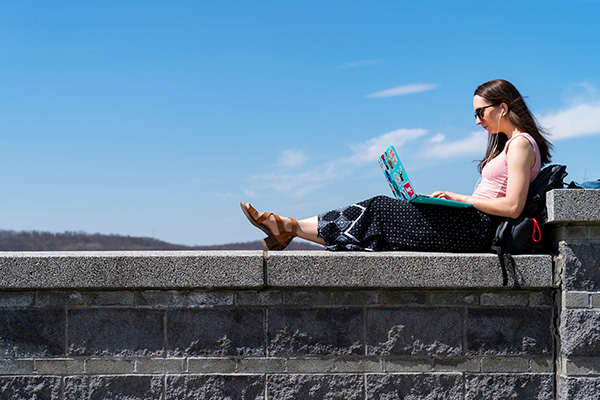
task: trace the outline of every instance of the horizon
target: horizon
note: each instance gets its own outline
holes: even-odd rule
[[[568,165],[566,182],[599,179],[600,171],[595,152],[600,143],[600,55],[595,52],[600,1],[578,0],[566,3],[541,2],[467,3],[345,1],[288,3],[272,1],[215,3],[186,1],[149,3],[136,0],[126,2],[74,3],[67,1],[0,4],[1,135],[3,139],[0,205],[3,230],[55,232],[71,231],[154,238],[178,245],[203,246],[256,241],[265,236],[245,220],[238,201],[250,202],[258,209],[301,219],[380,194],[392,195],[375,157],[391,143],[396,147],[419,194],[440,190],[471,193],[478,178],[475,162],[485,151],[486,133],[473,122],[472,95],[478,84],[500,77],[515,84],[540,122],[552,132],[553,163]]]

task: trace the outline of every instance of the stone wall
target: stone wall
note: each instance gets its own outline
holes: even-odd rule
[[[559,291],[558,302],[559,328],[557,346],[557,369],[558,395],[560,399],[600,399],[600,190],[577,190],[575,191],[555,191],[548,197],[549,218],[550,226],[554,228],[554,240],[558,247],[559,255],[556,260],[555,279]]]
[[[521,290],[504,289],[497,257],[491,254],[274,252],[140,252],[49,253],[0,253],[0,399],[18,399],[404,399],[600,399],[600,268],[600,191],[553,191],[548,199],[548,223],[558,255],[515,256]]]
[[[393,290],[266,289],[262,290],[213,290],[25,291],[3,292],[0,298],[0,336],[2,343],[0,366],[0,393],[4,399],[30,399],[34,392],[39,398],[60,399],[130,398],[139,399],[259,399],[345,398],[356,399],[405,398],[494,398],[485,393],[519,393],[522,398],[548,399],[553,390],[553,325],[552,298],[548,290]]]

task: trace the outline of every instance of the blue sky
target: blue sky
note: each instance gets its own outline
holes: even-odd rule
[[[246,221],[238,206],[239,200],[250,201],[259,209],[301,218],[380,194],[391,194],[374,157],[389,144],[395,144],[419,193],[441,189],[470,194],[478,177],[475,162],[483,153],[487,133],[473,123],[472,94],[478,84],[494,78],[506,78],[517,86],[540,121],[553,132],[554,162],[568,165],[569,182],[600,179],[597,153],[600,146],[600,2],[591,0],[474,2],[412,1],[101,1],[7,1],[0,3],[0,181],[0,229],[97,232],[151,237],[191,246],[257,240],[263,235]]]

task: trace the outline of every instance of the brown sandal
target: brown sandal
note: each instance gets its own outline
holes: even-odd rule
[[[268,236],[261,241],[266,250],[284,250],[297,235],[297,220],[293,218],[290,218],[291,222],[291,232],[286,232],[280,216],[272,213],[262,213],[257,219],[253,216],[257,211],[249,204],[247,208],[243,202],[239,202],[242,210],[249,221],[255,226],[263,231]],[[273,216],[278,226],[279,234],[277,235],[273,234],[264,223],[270,216]]]

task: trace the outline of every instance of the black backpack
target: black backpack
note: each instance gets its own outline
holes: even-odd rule
[[[515,262],[512,256],[514,254],[529,254],[544,251],[544,246],[541,242],[541,231],[540,226],[545,220],[547,216],[546,205],[546,191],[564,187],[563,180],[567,175],[566,166],[562,165],[549,165],[544,168],[530,185],[525,206],[520,216],[516,219],[508,218],[503,218],[498,227],[492,243],[491,249],[498,254],[503,276],[503,287],[508,285],[508,275],[505,264],[504,255],[509,259],[514,282],[512,288],[518,288],[519,286],[516,274]]]

